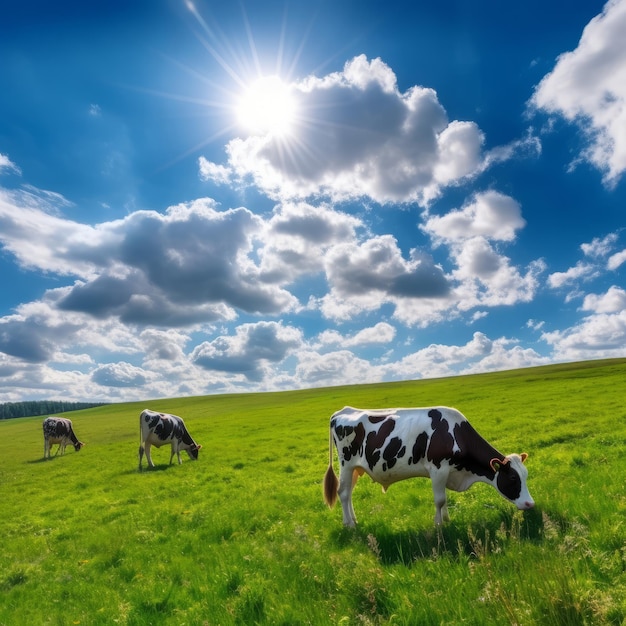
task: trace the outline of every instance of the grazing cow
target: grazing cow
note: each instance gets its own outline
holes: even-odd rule
[[[181,464],[180,450],[186,450],[192,460],[198,459],[198,452],[202,446],[195,443],[186,428],[183,419],[174,415],[156,412],[146,409],[140,414],[139,472],[142,468],[142,459],[144,451],[149,467],[154,467],[150,452],[151,445],[158,447],[171,443],[170,466],[175,453],[177,455],[178,463]]]
[[[50,458],[51,446],[58,443],[59,446],[55,455],[64,454],[66,445],[71,442],[77,452],[86,444],[79,441],[74,433],[71,420],[59,417],[48,417],[43,422],[44,450],[44,459]]]
[[[535,505],[526,485],[528,472],[523,464],[527,457],[526,453],[504,456],[483,439],[458,410],[446,407],[367,410],[346,407],[332,415],[330,422],[329,465],[324,480],[324,499],[331,509],[339,496],[342,505],[344,526],[354,527],[357,523],[352,503],[352,491],[359,477],[365,472],[386,491],[394,482],[413,477],[431,477],[436,510],[435,525],[449,520],[445,488],[462,492],[478,481],[490,484],[505,498],[522,510],[530,509]],[[337,449],[340,466],[339,481],[333,470],[333,441]]]

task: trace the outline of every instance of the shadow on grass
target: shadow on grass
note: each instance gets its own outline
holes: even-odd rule
[[[124,472],[129,474],[134,473],[150,474],[150,473],[166,471],[169,469],[176,467],[174,465],[166,464],[155,464],[155,467],[143,467],[140,471],[136,465],[133,471]]]
[[[395,531],[383,526],[371,526],[366,523],[354,529],[343,528],[334,531],[333,539],[339,548],[358,543],[365,544],[384,565],[402,564],[408,566],[420,560],[448,557],[453,559],[466,558],[479,558],[496,551],[506,551],[509,542],[539,542],[543,540],[543,519],[541,510],[536,508],[521,514],[503,512],[499,518],[486,522],[480,521],[470,526],[453,522],[441,526],[410,530]]]

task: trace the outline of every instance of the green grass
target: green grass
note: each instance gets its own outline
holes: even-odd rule
[[[626,411],[625,400],[626,359],[537,368],[465,377],[292,392],[187,398],[112,405],[68,414],[85,446],[78,454],[69,446],[65,456],[43,461],[42,417],[0,422],[3,449],[0,458],[1,537],[0,564],[0,625],[297,624],[501,625],[622,624],[626,623]],[[354,505],[360,523],[356,531],[342,528],[340,506],[329,512],[322,501],[321,482],[328,461],[328,416],[346,404],[369,407],[445,404],[458,407],[484,437],[504,453],[528,451],[529,488],[538,505],[531,511],[520,513],[488,486],[479,484],[463,494],[449,493],[451,522],[438,531],[433,526],[434,507],[429,480],[417,479],[394,484],[386,495],[365,476],[354,490]],[[154,470],[137,472],[138,416],[145,407],[181,414],[195,440],[204,445],[198,461],[169,466],[169,448],[153,449]]]

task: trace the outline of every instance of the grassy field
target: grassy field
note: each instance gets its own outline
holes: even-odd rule
[[[186,398],[114,405],[68,414],[85,446],[78,454],[69,446],[65,455],[44,462],[40,416],[1,422],[0,491],[2,549],[0,553],[0,625],[299,624],[506,625],[626,624],[626,360],[611,360],[434,380],[277,393]],[[465,493],[449,493],[451,522],[438,531],[433,526],[434,505],[429,480],[417,479],[394,484],[386,494],[365,476],[354,489],[354,505],[360,524],[356,530],[342,529],[340,506],[330,511],[322,503],[321,484],[328,460],[328,421],[331,413],[347,404],[368,407],[447,405],[458,407],[484,437],[504,453],[528,451],[529,488],[538,506],[530,512],[519,512],[487,485],[478,484]],[[169,466],[169,448],[153,449],[154,470],[138,473],[139,413],[144,407],[182,415],[194,439],[203,445],[198,461]]]

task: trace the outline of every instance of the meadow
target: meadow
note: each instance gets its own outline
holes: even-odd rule
[[[0,460],[0,537],[0,624],[7,625],[254,625],[437,625],[444,624],[591,625],[626,624],[626,359],[569,364],[463,377],[275,393],[195,397],[110,405],[66,414],[85,447],[78,453],[68,446],[66,455],[43,461],[42,417],[0,421],[3,445]],[[323,503],[321,485],[328,461],[328,425],[330,414],[348,404],[365,407],[448,405],[460,409],[481,434],[503,453],[528,452],[529,489],[536,502],[535,509],[521,513],[488,485],[478,484],[465,493],[449,492],[450,522],[438,529],[433,526],[434,504],[429,480],[416,479],[393,484],[386,494],[366,476],[355,487],[354,504],[360,526],[353,530],[342,528],[340,505],[330,511]],[[139,414],[144,407],[182,415],[194,439],[203,446],[195,463],[184,452],[182,465],[169,465],[169,447],[153,450],[154,470],[138,472]]]

